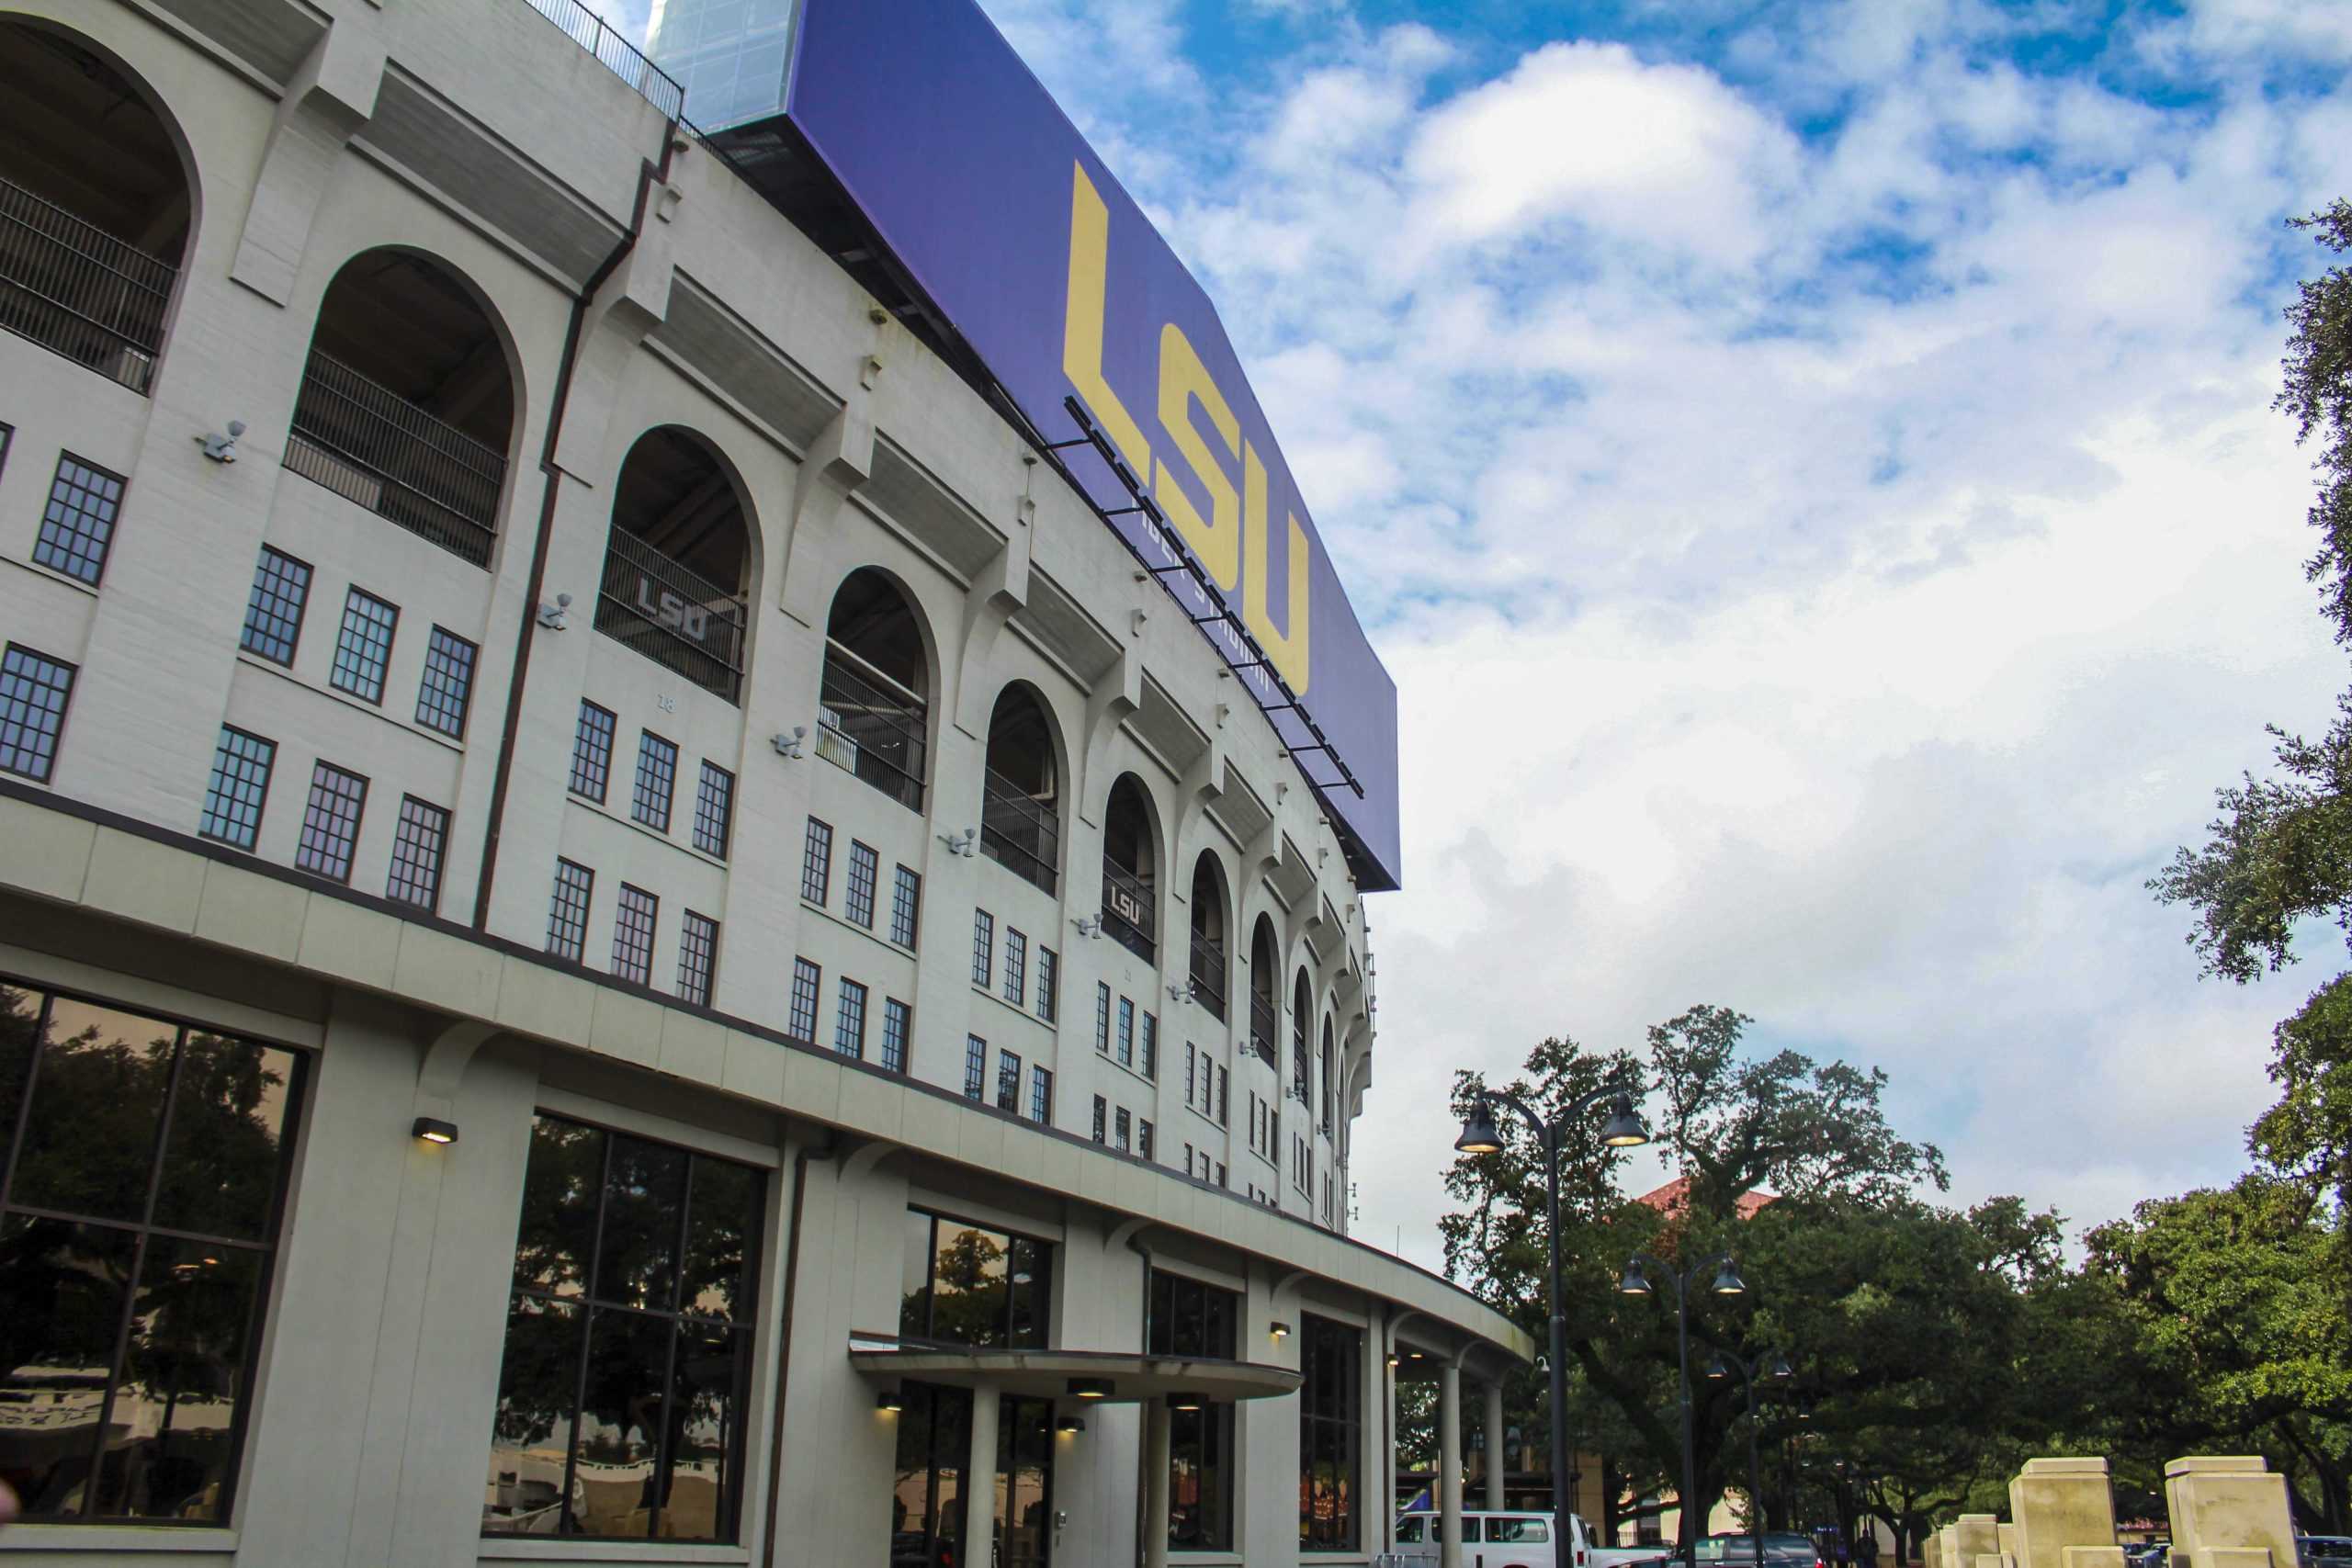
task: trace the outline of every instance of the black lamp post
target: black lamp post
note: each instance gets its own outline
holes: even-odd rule
[[[1566,1327],[1560,1303],[1559,1160],[1566,1127],[1584,1112],[1608,1100],[1611,1109],[1600,1134],[1603,1145],[1623,1148],[1647,1144],[1650,1135],[1634,1109],[1632,1086],[1613,1083],[1581,1097],[1548,1122],[1518,1098],[1497,1090],[1481,1091],[1454,1146],[1458,1152],[1474,1155],[1495,1153],[1505,1145],[1494,1118],[1494,1107],[1500,1103],[1522,1119],[1538,1135],[1545,1180],[1548,1264],[1546,1279],[1549,1329],[1550,1457],[1554,1498],[1554,1540],[1562,1543],[1574,1542],[1566,1400]]]
[[[1695,1546],[1699,1525],[1692,1511],[1699,1506],[1693,1444],[1693,1404],[1688,1360],[1688,1300],[1690,1285],[1709,1269],[1716,1270],[1709,1293],[1725,1297],[1745,1294],[1746,1287],[1730,1255],[1720,1255],[1699,1261],[1687,1271],[1678,1271],[1643,1253],[1631,1258],[1618,1287],[1621,1293],[1643,1297],[1652,1293],[1651,1270],[1663,1274],[1674,1288],[1680,1396],[1682,1478],[1680,1508],[1683,1559],[1692,1568],[1696,1565]]]
[[[1704,1371],[1710,1380],[1721,1380],[1736,1371],[1742,1379],[1747,1404],[1750,1494],[1749,1521],[1755,1568],[1763,1568],[1763,1508],[1756,1434],[1759,1419],[1756,1400],[1755,1379],[1758,1371],[1733,1352],[1718,1350]],[[1792,1379],[1794,1373],[1784,1357],[1775,1352],[1761,1366],[1761,1375],[1775,1382]]]

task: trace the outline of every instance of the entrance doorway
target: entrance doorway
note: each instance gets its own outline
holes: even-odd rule
[[[1052,1497],[1053,1405],[1049,1400],[1004,1397],[1000,1402],[996,1472],[993,1479],[995,1529],[987,1553],[967,1556],[963,1537],[969,1462],[972,1393],[965,1389],[909,1382],[902,1386],[891,1509],[890,1568],[1050,1568],[1054,1515]]]

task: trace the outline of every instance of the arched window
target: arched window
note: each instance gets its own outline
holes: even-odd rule
[[[1309,1047],[1313,1006],[1309,977],[1303,966],[1295,976],[1292,1004],[1292,1096],[1305,1108],[1309,1106]]]
[[[1261,914],[1253,929],[1250,954],[1250,1041],[1251,1050],[1270,1067],[1275,1066],[1278,1027],[1274,999],[1278,963],[1272,920]]]
[[[741,701],[750,569],[750,536],[743,499],[730,474],[701,437],[676,426],[648,431],[631,448],[617,479],[594,627],[732,703]]]
[[[1105,931],[1147,962],[1156,962],[1156,869],[1154,819],[1148,795],[1134,774],[1123,774],[1111,787],[1104,820],[1102,919]]]
[[[150,389],[191,226],[191,184],[176,138],[147,89],[73,34],[17,21],[0,22],[0,325],[144,395]]]
[[[1189,975],[1193,999],[1221,1021],[1227,1017],[1227,949],[1225,875],[1216,853],[1204,850],[1196,860],[1191,892],[1191,938]]]
[[[287,446],[285,466],[480,567],[489,564],[506,475],[516,399],[503,339],[471,288],[438,262],[404,249],[383,248],[363,253],[345,265],[324,295]]]
[[[1029,687],[1008,684],[996,701],[988,733],[981,819],[981,847],[992,858],[1051,895],[1057,889],[1059,838],[1059,777],[1054,731],[1044,705]]]
[[[1336,1091],[1337,1088],[1335,1042],[1331,1021],[1327,1017],[1322,1025],[1319,1131],[1328,1138],[1333,1135]]]
[[[889,576],[867,567],[850,574],[837,592],[831,610],[821,681],[818,752],[915,811],[922,810],[927,744],[928,662],[922,627],[909,601]]]

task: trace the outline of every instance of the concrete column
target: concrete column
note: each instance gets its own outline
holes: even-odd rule
[[[1462,1568],[1462,1456],[1460,1403],[1460,1373],[1458,1368],[1449,1363],[1441,1367],[1439,1408],[1440,1445],[1438,1484],[1442,1540],[1440,1560],[1441,1568]]]
[[[974,1389],[968,1464],[965,1480],[964,1560],[984,1567],[994,1560],[995,1493],[1001,1399],[999,1391],[991,1386]]]
[[[1937,1533],[1939,1568],[1964,1568],[1958,1551],[1958,1525],[1947,1525]],[[1973,1568],[1973,1563],[1964,1567]]]
[[[2165,1489],[2176,1557],[2188,1551],[2188,1568],[2291,1568],[2298,1561],[2285,1476],[2269,1472],[2263,1458],[2248,1457],[2193,1457],[2172,1460],[2165,1466]]]
[[[1990,1568],[1998,1568],[1998,1523],[1996,1516],[1990,1514],[1961,1515],[1955,1526],[1959,1568],[1980,1568],[1979,1559],[1988,1557],[1996,1559]]]
[[[1145,1493],[1142,1526],[1145,1568],[1168,1568],[1170,1528],[1171,1411],[1164,1398],[1152,1398],[1145,1405]]]
[[[1484,1389],[1484,1434],[1485,1507],[1490,1511],[1501,1511],[1506,1508],[1505,1478],[1507,1459],[1503,1391],[1500,1382],[1488,1382]]]

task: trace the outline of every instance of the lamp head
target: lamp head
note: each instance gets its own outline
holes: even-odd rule
[[[1652,1288],[1646,1275],[1645,1268],[1639,1258],[1629,1260],[1617,1287],[1619,1293],[1632,1297],[1648,1296]]]
[[[1794,1375],[1792,1368],[1784,1355],[1775,1353],[1768,1363],[1764,1374],[1770,1379],[1784,1381],[1792,1379]]]
[[[1650,1142],[1650,1135],[1644,1122],[1634,1111],[1631,1094],[1617,1095],[1611,1102],[1610,1115],[1602,1129],[1601,1141],[1606,1146],[1621,1148],[1643,1145]]]
[[[1747,1288],[1736,1269],[1735,1263],[1727,1258],[1722,1265],[1711,1288],[1713,1294],[1728,1297],[1745,1294]]]
[[[1719,1353],[1711,1358],[1704,1370],[1703,1375],[1709,1380],[1719,1381],[1726,1379],[1731,1375],[1733,1370],[1724,1357]]]
[[[1474,1103],[1454,1146],[1457,1152],[1475,1156],[1498,1152],[1504,1145],[1504,1141],[1495,1122],[1490,1100],[1482,1094]]]

